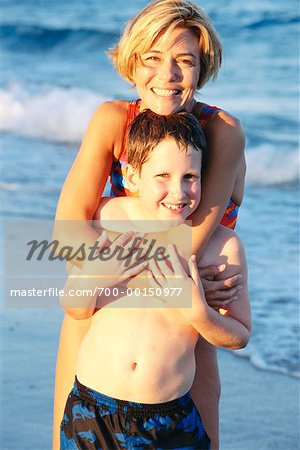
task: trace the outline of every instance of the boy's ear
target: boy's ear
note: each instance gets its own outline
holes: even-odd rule
[[[135,170],[131,164],[127,164],[126,169],[126,183],[128,187],[129,190],[133,193],[138,193],[139,189],[139,185],[138,180],[139,182],[139,176],[136,169]]]

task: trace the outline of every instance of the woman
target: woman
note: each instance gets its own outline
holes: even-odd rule
[[[98,236],[87,221],[93,218],[109,174],[111,178],[113,195],[131,195],[123,185],[122,172],[126,163],[125,139],[128,126],[138,112],[147,108],[158,114],[167,115],[183,109],[193,113],[200,121],[207,138],[209,153],[203,184],[201,204],[193,217],[193,246],[202,251],[218,223],[233,227],[235,223],[238,207],[241,203],[243,195],[245,168],[244,154],[244,133],[238,120],[221,110],[196,101],[194,95],[210,78],[216,78],[221,62],[221,44],[214,29],[205,13],[193,4],[184,0],[166,0],[153,2],[141,11],[126,27],[118,45],[110,53],[118,72],[136,87],[140,100],[134,102],[115,101],[102,104],[92,117],[83,140],[81,148],[64,184],[57,209],[56,220],[80,220],[84,224],[79,237],[56,232],[56,238],[76,247],[76,242],[94,242]],[[206,429],[211,438],[213,450],[218,448],[218,401],[220,392],[215,351],[203,341],[199,340],[195,357],[206,361],[206,367],[198,366],[192,391],[193,400],[200,412]],[[66,316],[62,327],[56,373],[55,419],[54,426],[54,448],[58,448],[58,429],[67,395],[71,389],[74,379],[76,358],[79,346],[89,326],[89,321],[77,321]],[[221,306],[216,297],[234,298],[234,293],[238,286],[231,287],[228,293],[219,290],[237,283],[238,275],[229,280],[205,283],[207,299],[211,306]],[[221,280],[217,268],[207,268],[201,274]]]

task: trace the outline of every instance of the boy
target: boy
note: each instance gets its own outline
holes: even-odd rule
[[[187,235],[189,227],[185,220],[197,209],[201,194],[201,170],[202,154],[205,147],[205,138],[196,118],[183,112],[168,116],[159,116],[146,110],[137,116],[130,128],[127,143],[128,162],[126,178],[128,188],[140,196],[101,200],[99,215],[99,226],[106,229],[99,241],[100,254],[97,261],[86,261],[81,271],[74,266],[64,290],[69,294],[72,290],[89,288],[95,294],[79,298],[80,303],[67,303],[67,297],[62,297],[62,303],[67,313],[80,320],[93,315],[92,325],[83,341],[79,355],[74,387],[68,399],[61,429],[61,449],[119,449],[123,448],[136,449],[210,449],[210,442],[189,393],[195,373],[195,361],[194,352],[199,334],[212,344],[233,349],[244,347],[248,342],[251,326],[250,312],[246,282],[238,294],[238,300],[232,303],[229,309],[221,314],[207,305],[197,270],[195,254],[191,258]],[[246,265],[241,245],[235,233],[219,226],[211,239],[201,263],[208,265],[225,263],[228,271],[235,266],[246,280]],[[141,247],[144,242],[155,241],[153,252],[156,256],[144,261],[147,251]],[[140,239],[139,263],[133,262],[132,248],[136,248],[136,239]],[[115,239],[109,248],[104,249],[107,235],[125,233]],[[138,277],[124,284],[124,280],[139,273]],[[109,259],[105,257],[119,252],[119,257]],[[89,275],[90,279],[77,277],[76,274]],[[177,297],[173,295],[174,289],[181,294]],[[100,273],[100,278],[92,277]]]

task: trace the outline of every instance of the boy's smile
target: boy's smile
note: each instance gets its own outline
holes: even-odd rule
[[[196,209],[199,203],[201,194],[201,152],[196,150],[193,146],[188,145],[187,149],[178,146],[175,140],[171,138],[167,138],[160,142],[155,148],[148,159],[142,166],[140,174],[135,171],[131,178],[139,195],[140,206],[142,209],[146,220],[164,220],[168,221],[172,220],[172,226],[178,225],[184,222]]]

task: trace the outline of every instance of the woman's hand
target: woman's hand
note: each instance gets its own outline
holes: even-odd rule
[[[225,264],[222,264],[218,266],[217,265],[202,267],[198,266],[199,274],[201,278],[202,284],[205,294],[206,300],[209,305],[214,308],[221,308],[226,306],[238,298],[237,294],[242,287],[241,284],[242,276],[241,274],[237,274],[231,277],[224,279],[218,279],[221,273],[225,270],[226,266]]]

